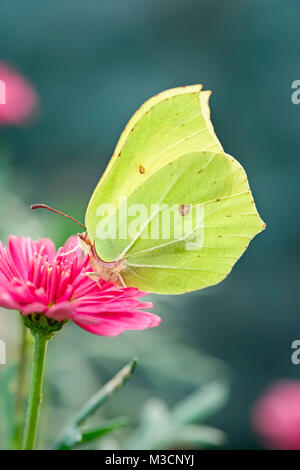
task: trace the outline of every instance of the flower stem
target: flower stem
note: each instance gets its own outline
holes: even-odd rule
[[[29,348],[31,340],[31,336],[28,330],[22,321],[21,328],[22,326],[22,339],[20,351],[20,361],[18,370],[17,385],[16,397],[15,402],[15,427],[14,431],[13,444],[15,449],[19,449],[21,444],[23,425],[24,417],[24,413],[26,390],[26,384],[27,372],[29,355]]]
[[[33,332],[34,336],[34,349],[32,373],[30,394],[29,397],[26,415],[22,449],[25,450],[30,450],[34,449],[39,415],[39,409],[42,398],[42,388],[44,369],[46,349],[49,336],[40,330],[38,330]]]

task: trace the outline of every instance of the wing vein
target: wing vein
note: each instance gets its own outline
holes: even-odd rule
[[[148,268],[153,269],[151,268],[165,269],[182,270],[186,270],[203,272],[219,274],[226,274],[226,272],[218,271],[207,270],[203,270],[198,268],[194,268],[182,266],[175,266],[155,265],[135,264],[130,263],[129,266],[139,268]]]

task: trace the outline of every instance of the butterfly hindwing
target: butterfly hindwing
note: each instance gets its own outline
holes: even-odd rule
[[[234,158],[222,153],[198,152],[183,156],[162,168],[150,178],[127,199],[127,210],[121,215],[117,210],[115,236],[102,241],[102,253],[108,256],[112,250],[114,259],[124,258],[125,266],[122,275],[126,285],[132,285],[151,292],[174,294],[200,289],[219,282],[227,276],[235,263],[245,250],[253,237],[263,229],[264,225],[257,212],[244,170]],[[129,207],[134,209],[131,214]]]

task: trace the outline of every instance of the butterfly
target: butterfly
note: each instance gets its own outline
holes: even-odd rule
[[[210,116],[209,101],[210,91],[202,91],[202,85],[193,85],[166,90],[145,102],[130,119],[119,139],[110,161],[91,198],[86,211],[85,224],[86,231],[78,235],[80,245],[89,256],[93,273],[89,274],[96,279],[102,278],[122,286],[133,286],[148,292],[164,294],[179,294],[204,288],[218,283],[226,277],[248,246],[251,239],[266,227],[259,216],[251,193],[245,171],[237,160],[225,152],[214,131]]]

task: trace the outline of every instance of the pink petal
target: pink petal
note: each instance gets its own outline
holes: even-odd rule
[[[126,312],[118,314],[108,313],[99,315],[99,316],[76,313],[72,315],[72,320],[84,329],[98,335],[116,336],[126,330],[141,330],[160,325],[161,319],[152,313],[136,311],[138,312]]]
[[[51,239],[45,238],[42,239],[37,240],[39,241],[34,242],[36,249],[37,252],[42,252],[43,255],[48,255],[48,259],[51,263],[56,254],[56,251],[55,246]]]
[[[46,308],[44,304],[39,302],[36,302],[29,304],[20,308],[21,313],[24,315],[29,315],[35,313],[44,313],[46,310]]]
[[[117,325],[113,326],[104,322],[100,323],[96,325],[90,325],[86,324],[76,321],[74,321],[78,326],[87,331],[96,335],[103,336],[110,336],[108,337],[116,336],[120,335],[124,331],[122,328],[115,326]]]
[[[70,318],[74,312],[74,306],[69,302],[62,302],[53,306],[49,309],[47,310],[46,315],[51,318],[55,319],[58,321],[62,321],[66,320]]]
[[[38,99],[36,93],[28,82],[17,72],[5,64],[0,63],[0,80],[4,81],[6,85],[6,104],[0,106],[0,125],[16,125],[23,124],[32,114],[38,104]]]
[[[255,429],[261,437],[263,442],[269,447],[273,449],[290,450],[300,450],[300,436],[299,432],[300,426],[300,381],[296,380],[280,380],[269,387],[263,396],[259,398],[258,402],[254,406],[252,417],[253,423]]]
[[[29,268],[29,260],[33,257],[34,251],[34,245],[32,240],[27,238],[12,236],[10,236],[8,242],[8,248],[13,262],[16,270],[20,278],[22,278],[25,282],[27,279],[27,275]]]
[[[79,247],[79,243],[77,238],[76,236],[73,236],[69,237],[65,244],[63,248],[64,252],[67,252],[75,248],[75,247]],[[82,251],[80,248],[80,253],[82,257]]]
[[[82,250],[79,244],[78,240],[76,236],[71,236],[66,242],[64,246],[58,250],[58,255],[61,256],[65,256],[67,260],[76,259],[81,259],[83,255]]]
[[[138,300],[146,294],[133,287],[127,288],[116,287],[113,283],[102,280],[95,282],[87,276],[89,265],[89,256],[83,256],[76,237],[70,237],[66,244],[55,253],[55,247],[50,239],[42,239],[36,242],[28,238],[10,236],[8,249],[4,248],[0,241],[0,304],[7,308],[12,308],[20,310],[24,316],[33,313],[41,313],[50,318],[60,321],[71,319],[83,328],[97,335],[116,336],[126,330],[139,330],[157,326],[162,322],[159,317],[142,309],[152,308],[152,302],[142,302]]]
[[[20,308],[20,304],[15,300],[7,293],[1,293],[0,296],[0,306],[4,308],[17,310]]]

